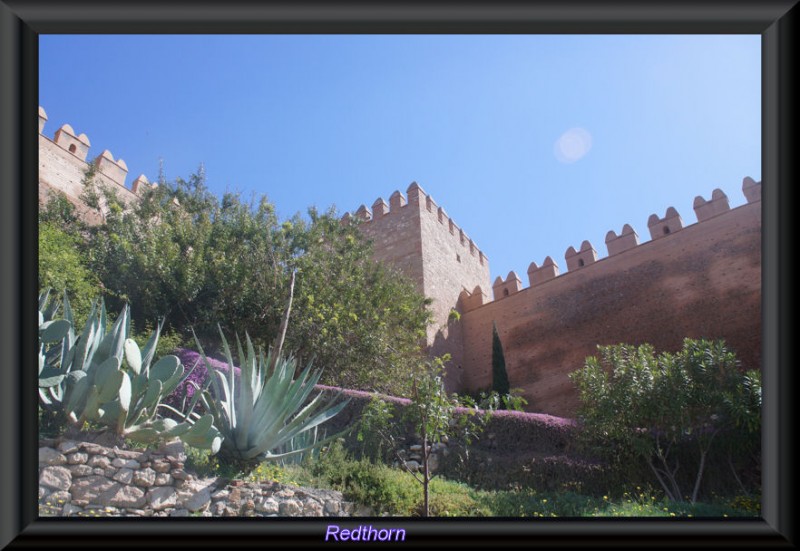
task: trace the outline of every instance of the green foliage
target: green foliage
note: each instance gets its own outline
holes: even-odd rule
[[[624,345],[600,347],[600,358],[588,358],[585,368],[570,375],[579,390],[581,401],[579,416],[597,452],[622,465],[640,458],[645,460],[669,498],[678,502],[686,495],[680,487],[688,482],[682,482],[677,474],[679,466],[678,451],[681,447],[695,450],[697,463],[690,500],[697,501],[710,450],[715,443],[727,440],[750,442],[749,447],[758,446],[760,423],[760,379],[756,372],[741,373],[735,356],[722,342],[686,339],[681,351],[675,354],[663,353],[657,356],[650,345],[635,347]]]
[[[208,381],[213,389],[213,397],[206,392],[199,393],[207,412],[211,412],[216,426],[224,437],[221,454],[235,464],[255,466],[256,462],[306,452],[322,443],[308,440],[304,447],[298,437],[324,423],[340,412],[349,400],[334,405],[335,398],[324,403],[322,393],[308,401],[321,372],[312,372],[310,363],[295,380],[297,361],[293,356],[280,355],[273,360],[272,349],[265,357],[263,350],[256,354],[250,336],[246,336],[246,355],[237,336],[238,356],[241,360],[240,377],[235,376],[235,366],[229,346],[220,328],[220,333],[228,365],[227,376],[213,368],[198,341],[197,345],[211,376]],[[293,438],[297,447],[288,451],[280,447],[288,445]]]
[[[266,196],[244,202],[237,194],[225,194],[220,200],[209,192],[201,175],[146,190],[140,203],[129,211],[108,213],[105,224],[91,229],[87,259],[105,286],[110,304],[132,303],[132,319],[138,328],[161,315],[166,315],[165,330],[175,331],[182,339],[191,339],[192,330],[213,349],[220,345],[217,323],[237,334],[248,332],[256,345],[266,347],[277,332],[282,311],[283,294],[293,270],[300,274],[296,291],[293,321],[286,337],[286,346],[303,359],[312,358],[326,369],[320,382],[337,386],[406,394],[410,390],[404,375],[420,360],[419,344],[429,320],[426,301],[405,278],[371,261],[370,246],[361,239],[357,225],[342,225],[332,211],[322,214],[312,209],[305,218],[298,215],[281,223]]]
[[[445,435],[450,442],[456,438],[466,446],[477,436],[490,416],[490,411],[480,415],[473,409],[461,414],[456,413],[458,402],[455,396],[448,395],[443,384],[443,367],[449,356],[436,358],[423,369],[416,372],[413,377],[410,403],[402,407],[399,413],[392,411],[389,405],[378,399],[373,399],[364,410],[358,436],[359,440],[378,439],[394,453],[402,467],[422,486],[423,494],[422,516],[428,516],[430,512],[430,496],[431,482],[436,475],[430,468],[432,444],[440,442]],[[399,452],[405,441],[405,433],[410,430],[421,439],[422,466],[418,473],[409,469]],[[391,422],[396,416],[399,422]]]
[[[473,393],[462,393],[457,396],[458,403],[465,407],[474,407],[479,409],[492,411],[500,409],[514,411],[525,411],[524,407],[529,403],[521,394],[522,389],[512,388],[508,394],[502,395],[493,390],[487,391],[485,390]]]
[[[79,234],[67,232],[54,222],[44,221],[39,224],[38,244],[39,248],[38,267],[39,289],[52,289],[62,295],[68,288],[72,296],[72,305],[74,314],[79,322],[85,320],[91,308],[92,297],[97,296],[100,284],[99,280],[89,269],[83,259],[82,252],[83,241]]]
[[[504,354],[498,331],[495,323],[493,322],[492,366],[492,390],[501,396],[510,395],[510,386],[506,370]],[[504,404],[501,404],[501,409],[505,409]]]

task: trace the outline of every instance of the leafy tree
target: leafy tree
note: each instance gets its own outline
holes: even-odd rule
[[[502,396],[510,395],[510,386],[506,369],[503,350],[496,324],[497,323],[493,322],[493,336],[492,359],[492,390]]]
[[[448,395],[444,388],[443,377],[444,363],[450,358],[436,358],[423,369],[417,371],[413,377],[411,400],[399,413],[397,422],[393,421],[395,415],[387,403],[377,398],[372,400],[363,413],[358,439],[362,441],[368,438],[375,439],[384,444],[397,458],[401,467],[411,474],[423,487],[423,503],[422,516],[429,517],[430,482],[438,475],[431,470],[432,445],[441,442],[446,435],[449,442],[455,442],[456,438],[468,446],[481,431],[490,415],[488,411],[481,415],[474,409],[458,411],[459,404],[456,395]],[[404,433],[408,429],[420,438],[422,463],[420,471],[411,469],[399,453],[406,439]]]
[[[78,323],[82,323],[90,312],[93,297],[98,294],[100,282],[84,263],[81,252],[81,237],[62,229],[54,222],[45,221],[39,223],[38,246],[39,250],[38,265],[38,284],[40,289],[53,289],[58,296],[68,290],[72,298],[71,304]]]
[[[165,331],[174,330],[187,340],[192,330],[213,349],[220,347],[217,322],[228,332],[249,333],[256,345],[266,346],[279,329],[283,300],[291,272],[298,271],[294,320],[286,335],[287,348],[295,350],[303,361],[312,359],[324,369],[322,381],[328,384],[403,394],[411,391],[406,374],[421,358],[420,346],[430,316],[426,308],[428,302],[401,275],[372,261],[369,245],[361,239],[356,225],[342,225],[332,210],[322,214],[311,208],[307,218],[299,216],[280,222],[273,206],[264,195],[245,202],[238,194],[226,193],[220,200],[207,190],[202,175],[147,189],[140,203],[128,210],[109,208],[103,225],[91,229],[89,262],[107,288],[109,303],[126,301],[134,305],[131,318],[138,328],[157,316],[166,315]],[[106,204],[114,206],[114,197],[104,197]]]
[[[697,462],[691,493],[692,504],[697,500],[709,454],[715,444],[724,439],[748,442],[750,447],[759,441],[761,396],[759,375],[752,371],[742,373],[735,356],[722,341],[713,341],[685,339],[682,350],[675,354],[663,353],[656,355],[652,345],[635,346],[623,345],[599,347],[600,358],[588,357],[585,367],[571,375],[579,390],[581,401],[579,416],[588,435],[593,435],[596,450],[623,464],[640,457],[646,462],[670,500],[681,501],[683,495],[677,450],[683,446],[695,449]]]

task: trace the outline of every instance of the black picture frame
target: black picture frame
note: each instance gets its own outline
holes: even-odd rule
[[[68,546],[122,548],[151,545],[202,548],[216,547],[323,546],[327,519],[37,519],[36,482],[37,429],[35,371],[24,366],[33,365],[36,345],[33,303],[36,297],[36,225],[38,81],[38,34],[116,33],[267,33],[394,34],[411,33],[472,34],[586,33],[599,34],[760,34],[762,38],[763,378],[763,500],[761,520],[719,519],[558,519],[526,520],[404,519],[346,520],[337,523],[345,527],[369,524],[406,528],[406,544],[448,545],[465,547],[522,546],[678,546],[757,547],[794,545],[793,365],[789,347],[791,342],[792,242],[795,124],[795,70],[791,53],[797,26],[796,0],[764,1],[630,1],[462,2],[457,6],[440,0],[396,2],[334,1],[189,3],[174,0],[96,1],[0,0],[0,371],[0,435],[0,548]]]

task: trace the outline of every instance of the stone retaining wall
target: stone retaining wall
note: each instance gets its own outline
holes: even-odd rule
[[[186,457],[182,442],[175,440],[153,450],[126,450],[94,443],[63,439],[51,440],[40,440],[39,457],[39,482],[38,495],[40,516],[103,516],[176,517],[195,516],[328,517],[371,516],[375,513],[370,509],[345,501],[341,493],[336,491],[292,487],[275,482],[257,483],[238,481],[226,481],[219,478],[197,478],[185,470]]]

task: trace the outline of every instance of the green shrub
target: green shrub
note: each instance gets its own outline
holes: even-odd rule
[[[622,469],[644,460],[668,497],[674,501],[689,499],[693,504],[698,499],[704,474],[716,450],[725,450],[729,453],[758,450],[761,398],[760,373],[753,371],[742,373],[734,354],[721,342],[685,339],[682,350],[675,354],[664,353],[657,355],[649,344],[636,347],[625,345],[599,347],[600,358],[588,358],[585,368],[570,375],[579,390],[581,402],[579,413],[586,439],[595,452]],[[731,474],[739,480],[734,469]]]

